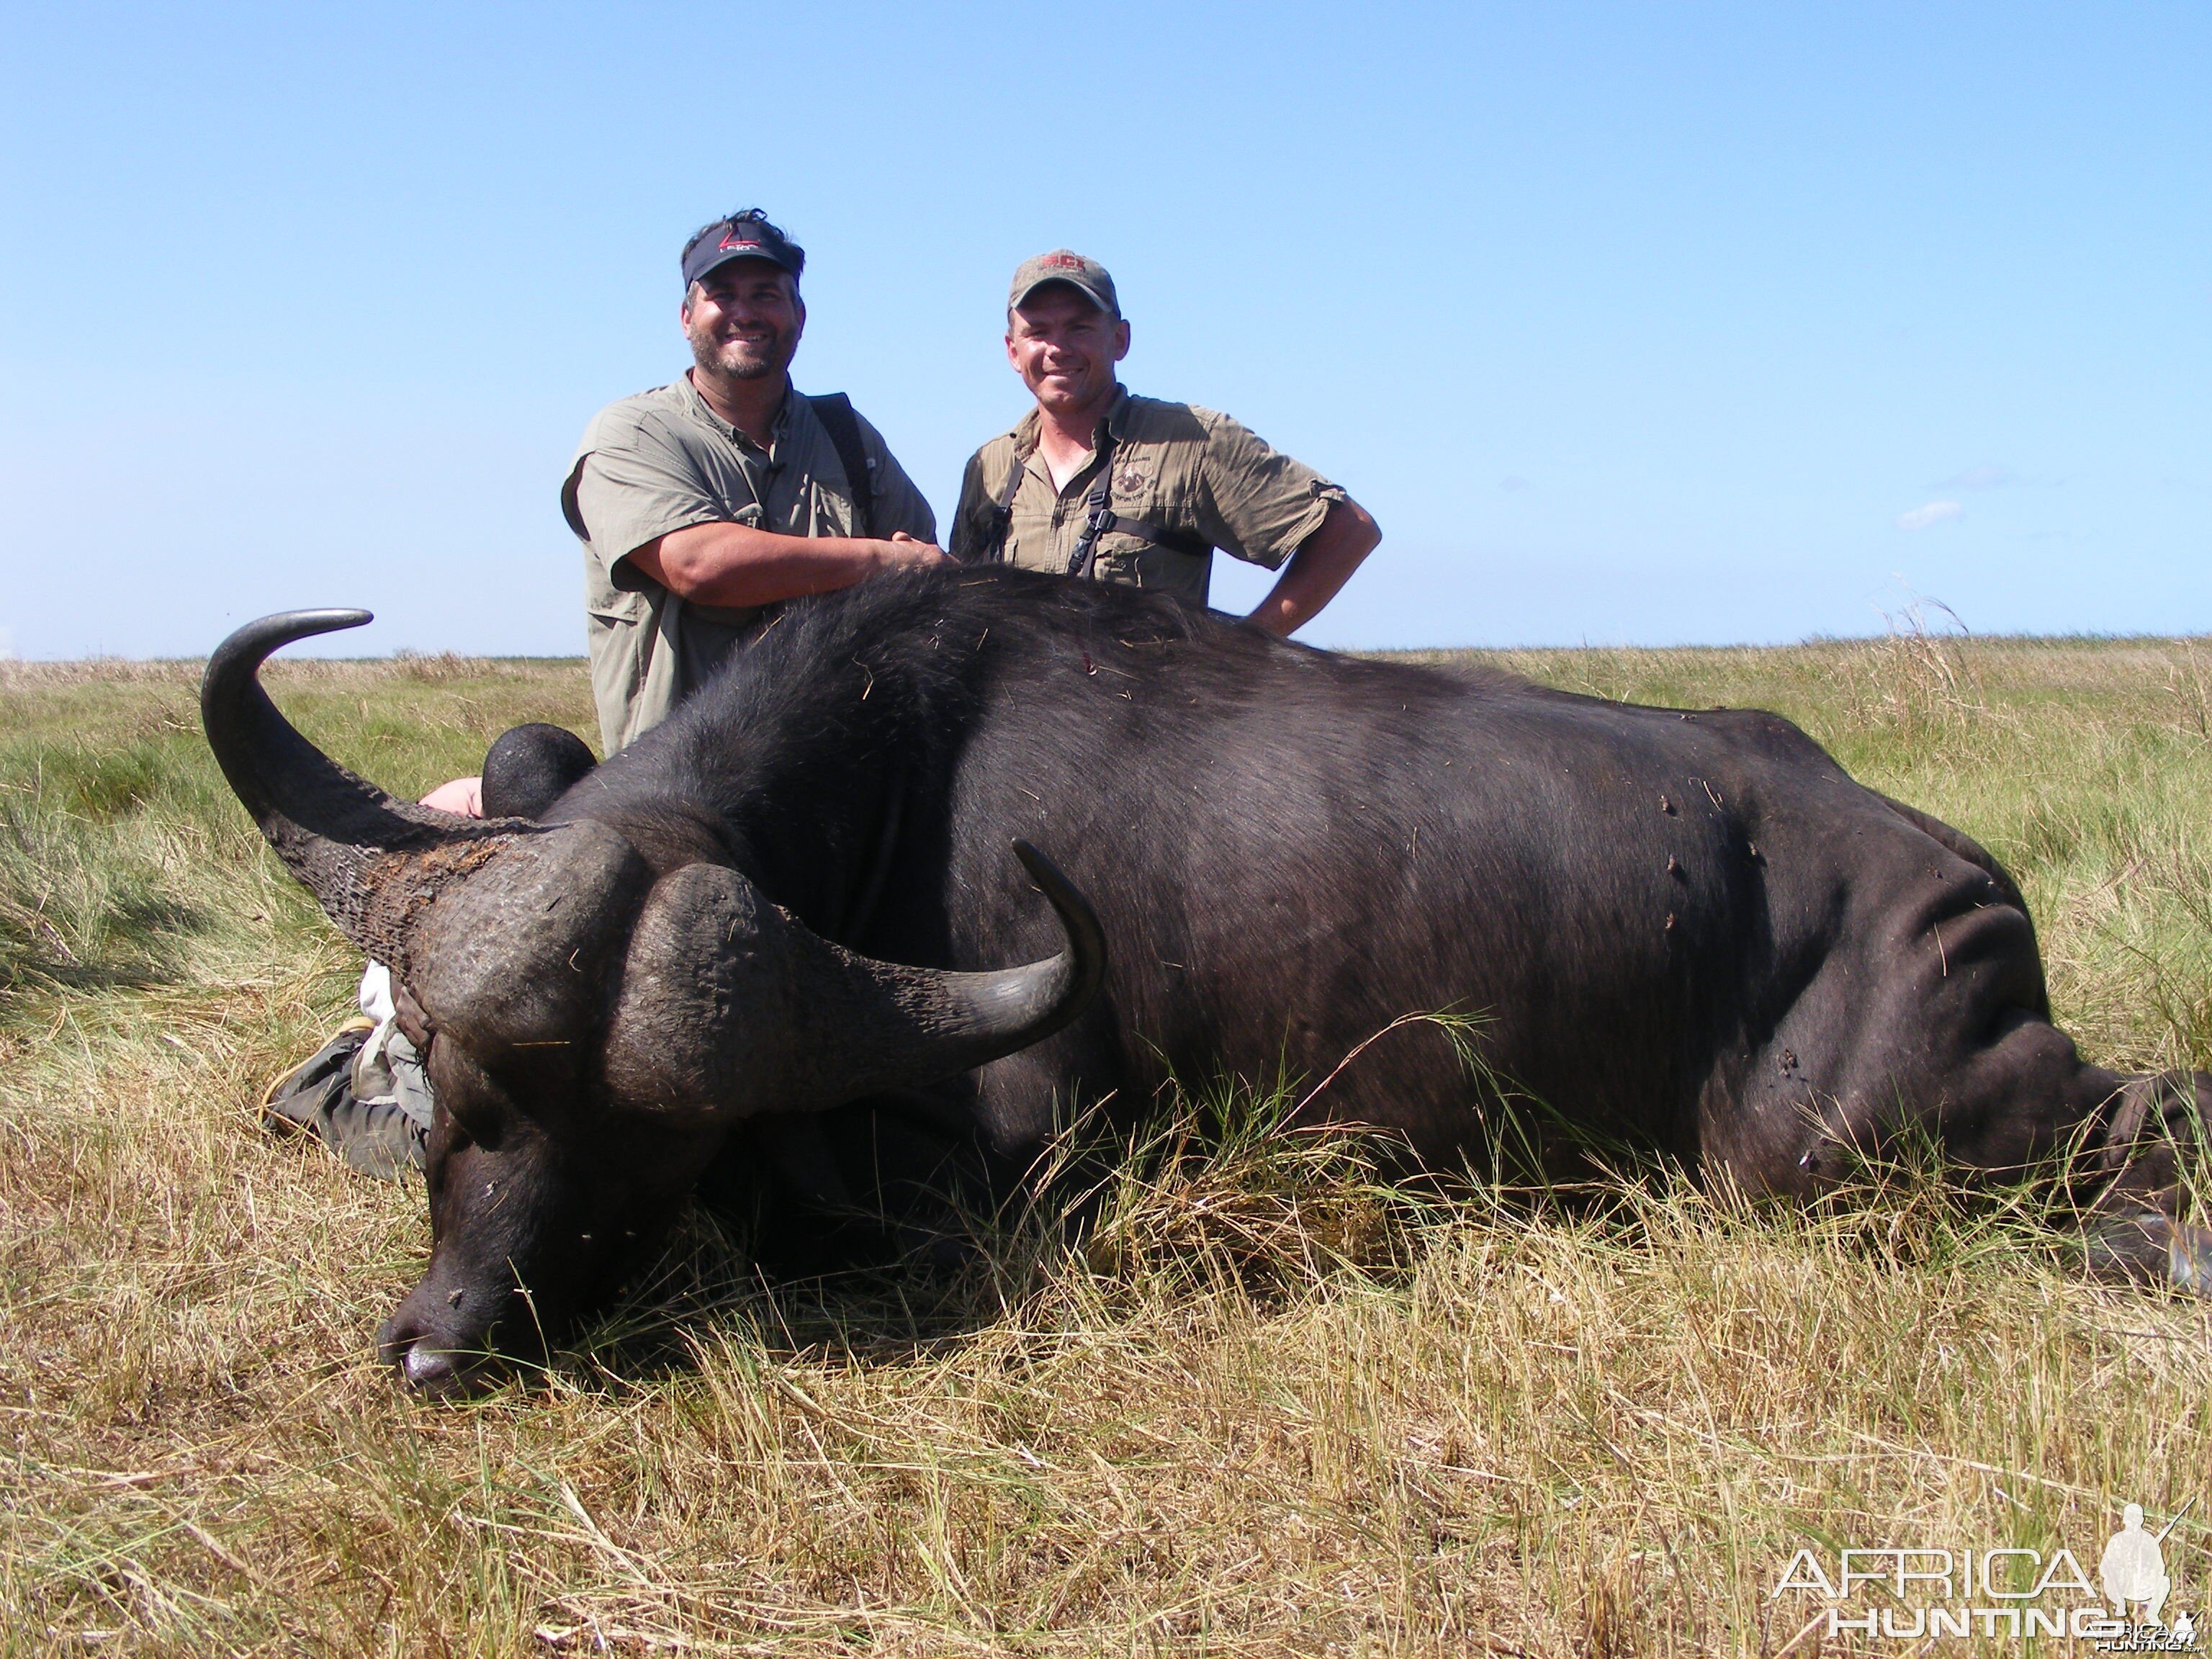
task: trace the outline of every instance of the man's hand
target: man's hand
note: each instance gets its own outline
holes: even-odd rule
[[[902,532],[895,532],[886,544],[891,550],[891,557],[885,568],[925,568],[957,562],[943,549],[933,544],[923,542]]]
[[[797,537],[726,522],[714,522],[670,532],[629,553],[627,562],[687,601],[732,608],[751,607],[845,587],[886,570],[924,568],[951,562],[939,548],[901,532],[888,539]]]

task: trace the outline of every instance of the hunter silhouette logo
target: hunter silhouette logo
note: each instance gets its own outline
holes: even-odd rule
[[[2142,1604],[2146,1622],[2162,1625],[2161,1612],[2172,1587],[2163,1562],[2162,1541],[2181,1516],[2177,1515],[2155,1537],[2142,1530],[2143,1511],[2140,1504],[2130,1504],[2123,1510],[2123,1528],[2108,1541],[2100,1561],[2100,1576],[2106,1595],[2116,1613],[2124,1617],[2132,1605]]]

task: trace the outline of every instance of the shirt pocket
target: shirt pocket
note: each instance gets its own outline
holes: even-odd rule
[[[1108,477],[1110,510],[1119,517],[1168,527],[1163,518],[1159,453],[1141,447],[1122,449],[1111,458]],[[1140,586],[1158,586],[1150,556],[1158,550],[1139,536],[1116,531],[1100,536],[1094,556],[1096,573],[1101,580]]]
[[[1185,547],[1170,547],[1118,532],[1102,537],[1094,558],[1094,573],[1099,580],[1135,586],[1148,591],[1170,592],[1184,599],[1204,599],[1212,550],[1200,550],[1200,543],[1194,537]]]
[[[611,624],[638,623],[645,622],[649,616],[650,600],[646,592],[619,589],[605,583],[593,583],[594,591],[586,595],[587,615]]]
[[[1143,586],[1140,566],[1145,544],[1133,538],[1115,533],[1101,538],[1092,556],[1092,573],[1097,580],[1119,584]]]
[[[1188,552],[1159,544],[1140,544],[1133,559],[1134,584],[1144,590],[1165,592],[1201,605],[1206,597],[1212,551]]]

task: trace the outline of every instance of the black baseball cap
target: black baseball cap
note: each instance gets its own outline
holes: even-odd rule
[[[681,263],[685,290],[722,265],[740,258],[763,258],[788,271],[795,281],[802,275],[805,252],[790,240],[757,209],[747,209],[712,222],[696,233],[685,245]]]

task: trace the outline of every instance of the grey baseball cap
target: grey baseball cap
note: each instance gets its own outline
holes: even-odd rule
[[[1094,260],[1066,249],[1059,249],[1026,259],[1015,271],[1007,300],[1009,309],[1018,308],[1039,288],[1052,283],[1064,283],[1076,289],[1114,318],[1121,314],[1113,279],[1102,264]]]

